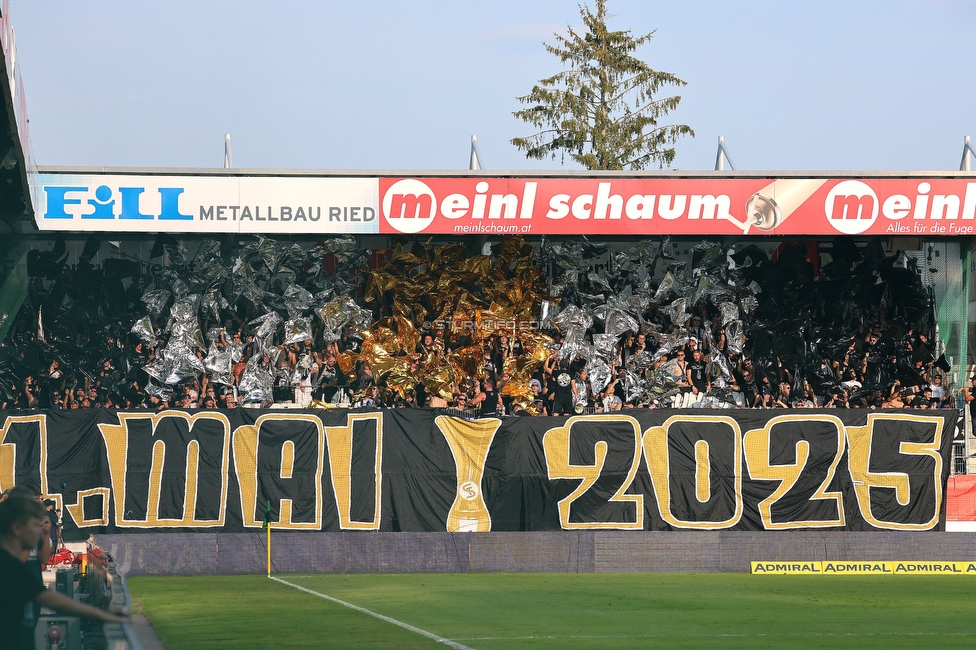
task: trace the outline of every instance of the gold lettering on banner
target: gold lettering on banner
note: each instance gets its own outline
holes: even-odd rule
[[[347,425],[343,427],[326,427],[325,432],[327,437],[331,476],[337,504],[340,528],[344,530],[379,530],[381,521],[382,489],[382,450],[383,416],[382,412],[373,413],[348,413]],[[367,521],[352,521],[352,460],[356,422],[375,422],[376,440],[373,478],[375,495],[373,519]]]
[[[270,422],[299,422],[308,424],[315,429],[317,436],[315,486],[315,519],[310,522],[293,522],[292,499],[284,498],[279,500],[279,520],[270,524],[273,528],[279,529],[320,530],[322,525],[322,476],[324,469],[324,460],[325,432],[321,421],[317,416],[306,414],[282,414],[272,413],[259,416],[254,425],[239,426],[233,433],[234,463],[240,489],[243,525],[247,528],[262,528],[263,520],[255,516],[256,512],[265,513],[266,503],[263,496],[258,494],[258,453],[261,429],[264,424]],[[284,468],[279,466],[279,478],[286,478],[283,474],[286,469],[291,473],[294,468]]]
[[[119,527],[222,527],[225,521],[230,447],[230,422],[224,414],[214,411],[201,412],[193,415],[180,411],[163,411],[156,413],[117,413],[119,424],[97,424],[105,442],[114,497],[115,525]],[[151,436],[156,437],[159,426],[169,420],[183,420],[191,433],[196,423],[213,422],[219,425],[224,433],[221,448],[221,486],[219,511],[217,519],[196,519],[196,510],[199,487],[200,443],[195,439],[187,443],[185,468],[166,468],[165,458],[166,442],[157,439],[152,446],[146,518],[142,520],[127,519],[125,510],[129,456],[129,431],[132,424],[147,421],[151,427]],[[158,515],[164,475],[176,471],[184,472],[184,488],[183,515],[180,519],[162,518]],[[82,502],[80,495],[75,508],[81,508]],[[107,504],[103,511],[108,512]]]
[[[111,490],[103,487],[86,490],[79,490],[77,493],[77,502],[74,504],[65,504],[64,507],[68,512],[76,524],[80,528],[94,526],[107,526],[109,523],[109,506]],[[96,519],[86,519],[84,512],[84,505],[85,499],[90,497],[99,497],[101,501],[101,508],[102,516]]]
[[[675,415],[667,419],[661,426],[648,428],[643,437],[644,455],[651,475],[653,487],[661,514],[665,522],[676,528],[687,528],[713,530],[728,528],[738,523],[741,518],[743,510],[741,459],[741,432],[737,421],[732,417],[723,416]],[[722,424],[727,426],[734,445],[733,462],[733,488],[735,503],[732,515],[724,521],[691,521],[679,519],[672,511],[671,502],[671,463],[668,445],[670,430],[675,424]],[[710,462],[711,451],[707,445],[700,448],[696,442],[694,455],[695,461],[696,499],[700,502],[704,492],[701,483],[703,477],[709,476],[708,472],[703,472],[699,465]],[[714,497],[709,488],[708,497]]]
[[[944,425],[944,418],[920,415],[875,413],[868,415],[866,427],[847,427],[847,434],[849,453],[849,466],[860,511],[866,521],[877,528],[900,530],[929,530],[939,522],[943,497],[943,486],[941,480],[943,461],[940,451]],[[934,502],[931,517],[925,521],[916,523],[906,523],[880,520],[873,512],[871,501],[871,491],[877,489],[894,489],[897,504],[906,509],[912,508],[911,500],[910,477],[902,472],[871,472],[871,457],[876,424],[890,421],[895,425],[910,422],[933,426],[933,438],[931,442],[915,443],[903,441],[899,443],[899,453],[910,456],[927,456],[933,458],[933,470],[931,476],[926,478],[926,483],[931,478]]]
[[[287,479],[292,478],[295,460],[295,446],[293,441],[285,441],[281,450],[281,460],[280,464],[281,468],[281,477]]]
[[[566,529],[643,529],[644,513],[642,494],[624,494],[633,482],[637,472],[640,460],[641,429],[636,419],[623,415],[595,415],[591,416],[570,417],[562,427],[551,429],[544,434],[543,441],[549,479],[572,479],[580,480],[578,487],[569,495],[557,503],[561,528]],[[606,440],[598,440],[594,447],[594,465],[574,465],[570,463],[570,445],[573,426],[588,422],[624,423],[634,428],[633,459],[626,477],[608,502],[633,503],[636,511],[635,521],[613,521],[571,522],[571,512],[573,503],[592,488],[601,475],[605,464],[608,448]]]
[[[698,439],[695,443],[696,473],[696,499],[701,503],[707,503],[711,498],[709,447],[707,441]]]
[[[816,528],[845,525],[845,514],[842,493],[825,491],[833,480],[845,448],[845,427],[842,421],[834,415],[784,415],[771,418],[762,429],[754,429],[747,432],[744,437],[745,458],[750,477],[754,480],[778,481],[779,485],[772,494],[761,502],[758,507],[764,527],[768,530],[806,528]],[[824,479],[809,500],[832,500],[836,505],[837,516],[829,519],[774,522],[771,511],[773,506],[794,487],[808,465],[810,458],[810,443],[804,439],[796,442],[796,463],[771,465],[770,460],[771,440],[774,428],[779,425],[814,423],[819,422],[833,426],[836,432],[836,442],[831,463]]]
[[[16,445],[8,443],[4,444],[3,439],[7,432],[3,430],[3,437],[0,437],[0,491],[5,490],[15,485],[16,455]]]
[[[487,532],[491,530],[491,519],[483,496],[482,481],[487,456],[493,439],[501,423],[501,419],[493,418],[470,420],[445,416],[437,416],[434,422],[447,441],[455,461],[457,472],[456,497],[448,515],[446,528],[448,532]]]
[[[38,469],[40,481],[40,491],[42,495],[49,496],[47,472],[48,453],[46,419],[46,415],[39,414],[27,416],[8,416],[3,426],[0,430],[0,490],[5,490],[15,486],[17,458],[15,443],[5,441],[12,429],[25,425],[37,425],[38,429],[39,462]]]

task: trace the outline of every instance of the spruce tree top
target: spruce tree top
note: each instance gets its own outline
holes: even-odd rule
[[[650,166],[669,167],[675,156],[674,143],[683,135],[695,135],[688,125],[660,125],[659,121],[678,106],[681,96],[661,98],[655,97],[662,86],[685,86],[685,82],[672,74],[654,70],[631,53],[652,39],[654,31],[635,38],[629,30],[611,31],[606,23],[608,17],[604,0],[596,0],[595,12],[581,4],[580,11],[587,31],[581,35],[568,26],[568,36],[554,35],[558,45],[544,44],[546,50],[571,68],[539,81],[528,95],[516,98],[527,107],[512,114],[541,130],[531,136],[513,139],[512,143],[532,159],[556,158],[557,152],[592,170],[640,170]]]

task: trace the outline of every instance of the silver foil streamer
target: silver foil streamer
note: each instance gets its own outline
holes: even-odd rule
[[[206,349],[206,345],[196,317],[191,320],[171,321],[169,326],[171,333],[170,339],[167,344],[167,348],[171,348],[175,345],[183,345],[190,349],[198,348],[201,349]]]
[[[344,325],[350,321],[353,317],[359,315],[360,309],[353,299],[348,296],[337,296],[317,310],[317,314],[327,329],[334,333],[338,333]]]
[[[752,314],[758,306],[758,301],[754,295],[746,295],[740,299],[739,303],[743,311],[747,314]]]
[[[168,364],[162,356],[158,356],[154,360],[147,364],[143,368],[144,372],[152,378],[162,383],[169,374],[171,364]]]
[[[293,386],[299,385],[307,377],[314,362],[314,358],[308,354],[304,354],[297,363],[293,371],[288,379],[288,383]]]
[[[262,261],[267,272],[272,275],[278,270],[279,264],[285,255],[285,250],[273,240],[270,240],[261,235],[258,235],[258,241],[245,248],[248,258],[254,257],[258,258]]]
[[[654,383],[664,386],[668,388],[675,386],[677,377],[674,374],[678,365],[678,359],[671,359],[658,366],[653,372]]]
[[[743,333],[743,323],[739,320],[734,320],[725,325],[726,340],[726,344],[730,354],[737,355],[742,353],[745,345]]]
[[[662,303],[671,295],[680,293],[680,289],[674,275],[669,270],[662,280],[655,293],[653,298],[655,302]]]
[[[570,331],[564,338],[564,340],[559,350],[559,360],[562,362],[571,362],[580,356],[585,356],[586,348],[586,344],[582,335],[576,336],[574,331]]]
[[[367,309],[357,307],[355,311],[351,314],[350,320],[344,326],[348,334],[361,338],[365,338],[366,332],[372,323],[373,319],[373,315],[371,311]]]
[[[602,359],[598,357],[591,357],[586,366],[586,370],[592,393],[595,396],[599,395],[609,384],[611,379],[612,373],[610,366]]]
[[[563,332],[564,340],[559,352],[560,361],[571,361],[586,351],[585,333],[593,323],[593,317],[574,305],[571,305],[563,310],[552,320],[552,324]]]
[[[248,363],[242,375],[239,386],[244,402],[265,402],[273,399],[274,379],[270,369],[261,365],[262,355],[255,355]]]
[[[348,236],[340,236],[331,238],[317,244],[312,248],[308,255],[315,259],[321,259],[328,253],[332,253],[335,257],[336,262],[338,266],[345,266],[355,262],[362,256],[362,252],[359,247],[354,237]]]
[[[716,243],[705,240],[698,243],[691,250],[697,253],[703,253],[700,259],[697,261],[696,266],[701,267],[706,266],[719,259],[725,256],[725,252],[723,248]]]
[[[677,360],[673,359],[661,365],[652,372],[652,378],[648,388],[648,393],[650,400],[664,407],[671,407],[670,399],[681,392],[681,388],[676,384],[676,379],[673,375],[677,365]]]
[[[329,287],[319,291],[313,296],[313,303],[316,309],[316,310],[327,303],[327,302],[334,297],[335,293],[334,288]]]
[[[540,329],[545,330],[552,327],[551,319],[559,313],[559,305],[548,300],[543,300],[541,303],[541,308],[539,320],[540,324]]]
[[[731,288],[712,275],[706,274],[699,277],[695,287],[695,292],[692,305],[696,305],[703,301],[729,292]]]
[[[625,332],[632,332],[636,333],[639,329],[639,325],[636,319],[626,312],[619,310],[612,310],[608,312],[606,322],[605,331],[614,338],[619,339]]]
[[[269,363],[272,368],[277,368],[282,355],[284,354],[284,349],[272,345],[262,349],[262,354],[269,359]]]
[[[138,337],[142,341],[152,346],[157,343],[157,337],[153,326],[151,317],[145,316],[135,322],[130,332]]]
[[[166,402],[171,399],[173,395],[172,389],[154,384],[151,381],[146,384],[145,389],[146,395],[155,396]]]
[[[644,351],[628,357],[626,365],[629,370],[639,373],[653,366],[654,358],[650,351]]]
[[[330,329],[328,326],[324,326],[320,334],[320,338],[322,342],[326,343],[330,343],[338,341],[341,339],[341,332]]]
[[[705,371],[713,378],[713,385],[717,384],[721,387],[724,387],[731,376],[731,372],[724,354],[719,351],[713,349],[709,354],[709,360]]]
[[[284,339],[283,343],[287,345],[304,341],[309,341],[313,339],[311,323],[311,318],[294,318],[287,321],[284,326]]]
[[[293,319],[298,317],[312,306],[314,299],[310,292],[296,284],[292,284],[288,286],[283,295],[283,300],[290,317]]]
[[[197,357],[193,348],[179,343],[174,344],[171,340],[166,349],[167,360],[172,360],[169,375],[165,378],[164,383],[174,385],[199,376],[206,371],[203,362]]]
[[[646,382],[635,373],[630,371],[625,371],[625,388],[626,402],[637,402],[644,394],[647,387]]]
[[[660,248],[658,243],[650,239],[643,239],[631,247],[626,250],[618,251],[614,257],[615,263],[621,266],[625,266],[623,260],[626,260],[642,267],[652,264]]]
[[[206,342],[212,348],[214,343],[224,341],[228,338],[225,328],[221,327],[213,327],[206,334]]]
[[[221,254],[221,246],[219,241],[215,239],[206,239],[201,242],[194,257],[194,264],[201,267],[220,262]]]
[[[647,267],[641,266],[636,270],[636,275],[632,276],[634,280],[634,292],[639,297],[642,310],[648,308],[653,298],[652,290],[654,290],[653,283],[653,279]]]
[[[587,273],[587,278],[593,287],[609,293],[613,291],[606,277],[599,275],[592,271]]]
[[[177,278],[172,284],[173,295],[176,300],[180,300],[189,295],[191,290],[188,284],[180,278]]]
[[[598,356],[607,362],[615,361],[617,354],[617,345],[618,337],[606,333],[593,335],[593,342],[591,358]]]
[[[661,358],[665,355],[670,355],[677,350],[686,346],[690,339],[687,330],[678,329],[659,340],[659,347],[654,356],[655,361]]]
[[[688,300],[685,298],[680,298],[665,307],[661,307],[660,311],[668,316],[675,325],[679,327],[685,327],[686,323],[690,320],[691,316],[687,311]]]
[[[202,308],[208,310],[213,316],[215,320],[219,319],[221,310],[230,308],[230,304],[216,288],[209,290],[204,296],[201,304]]]
[[[727,325],[730,322],[739,319],[739,308],[735,303],[729,302],[723,302],[718,305],[721,316],[723,326]]]
[[[185,322],[196,319],[197,308],[197,302],[188,296],[175,302],[170,311],[170,323],[177,322]]]
[[[266,339],[276,333],[279,327],[282,322],[282,318],[276,312],[271,311],[249,322],[247,326],[257,327],[254,334],[255,338]]]
[[[232,369],[233,361],[233,354],[229,349],[221,350],[215,345],[211,345],[204,360],[204,366],[211,379],[215,383],[229,385],[233,383]]]
[[[146,306],[150,314],[154,316],[159,316],[162,312],[166,305],[172,295],[170,291],[163,289],[159,289],[145,293],[142,297],[142,301]]]
[[[569,305],[553,318],[551,320],[552,325],[562,331],[572,328],[580,329],[585,332],[593,323],[593,318],[578,307],[574,305]]]
[[[232,362],[236,363],[242,358],[245,345],[243,341],[237,342],[232,339],[227,341],[226,348],[231,356]]]
[[[164,247],[164,254],[163,263],[164,267],[178,267],[186,264],[187,249],[184,240],[177,240],[175,244],[167,243]]]
[[[256,306],[262,307],[266,292],[258,286],[252,279],[247,279],[241,284],[239,294],[244,297]]]

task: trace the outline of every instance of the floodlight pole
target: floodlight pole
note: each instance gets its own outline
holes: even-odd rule
[[[974,150],[969,136],[968,135],[964,137],[964,145],[961,163],[960,166],[960,171],[971,171],[971,156],[976,156],[976,150]]]
[[[728,169],[735,172],[735,165],[724,144],[724,136],[718,136],[718,145],[717,156],[715,166],[716,171],[726,171],[726,161],[728,164]]]
[[[483,160],[477,140],[477,135],[471,135],[471,147],[469,163],[469,171],[476,171],[483,170]]]
[[[232,155],[231,138],[231,134],[227,133],[229,134],[225,134],[224,147],[224,162],[223,166],[225,169],[229,169],[233,167]]]

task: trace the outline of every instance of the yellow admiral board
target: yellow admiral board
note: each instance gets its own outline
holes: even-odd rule
[[[785,575],[790,574],[842,575],[863,575],[874,574],[907,575],[976,575],[976,562],[912,561],[875,561],[815,562],[751,562],[751,574]]]

